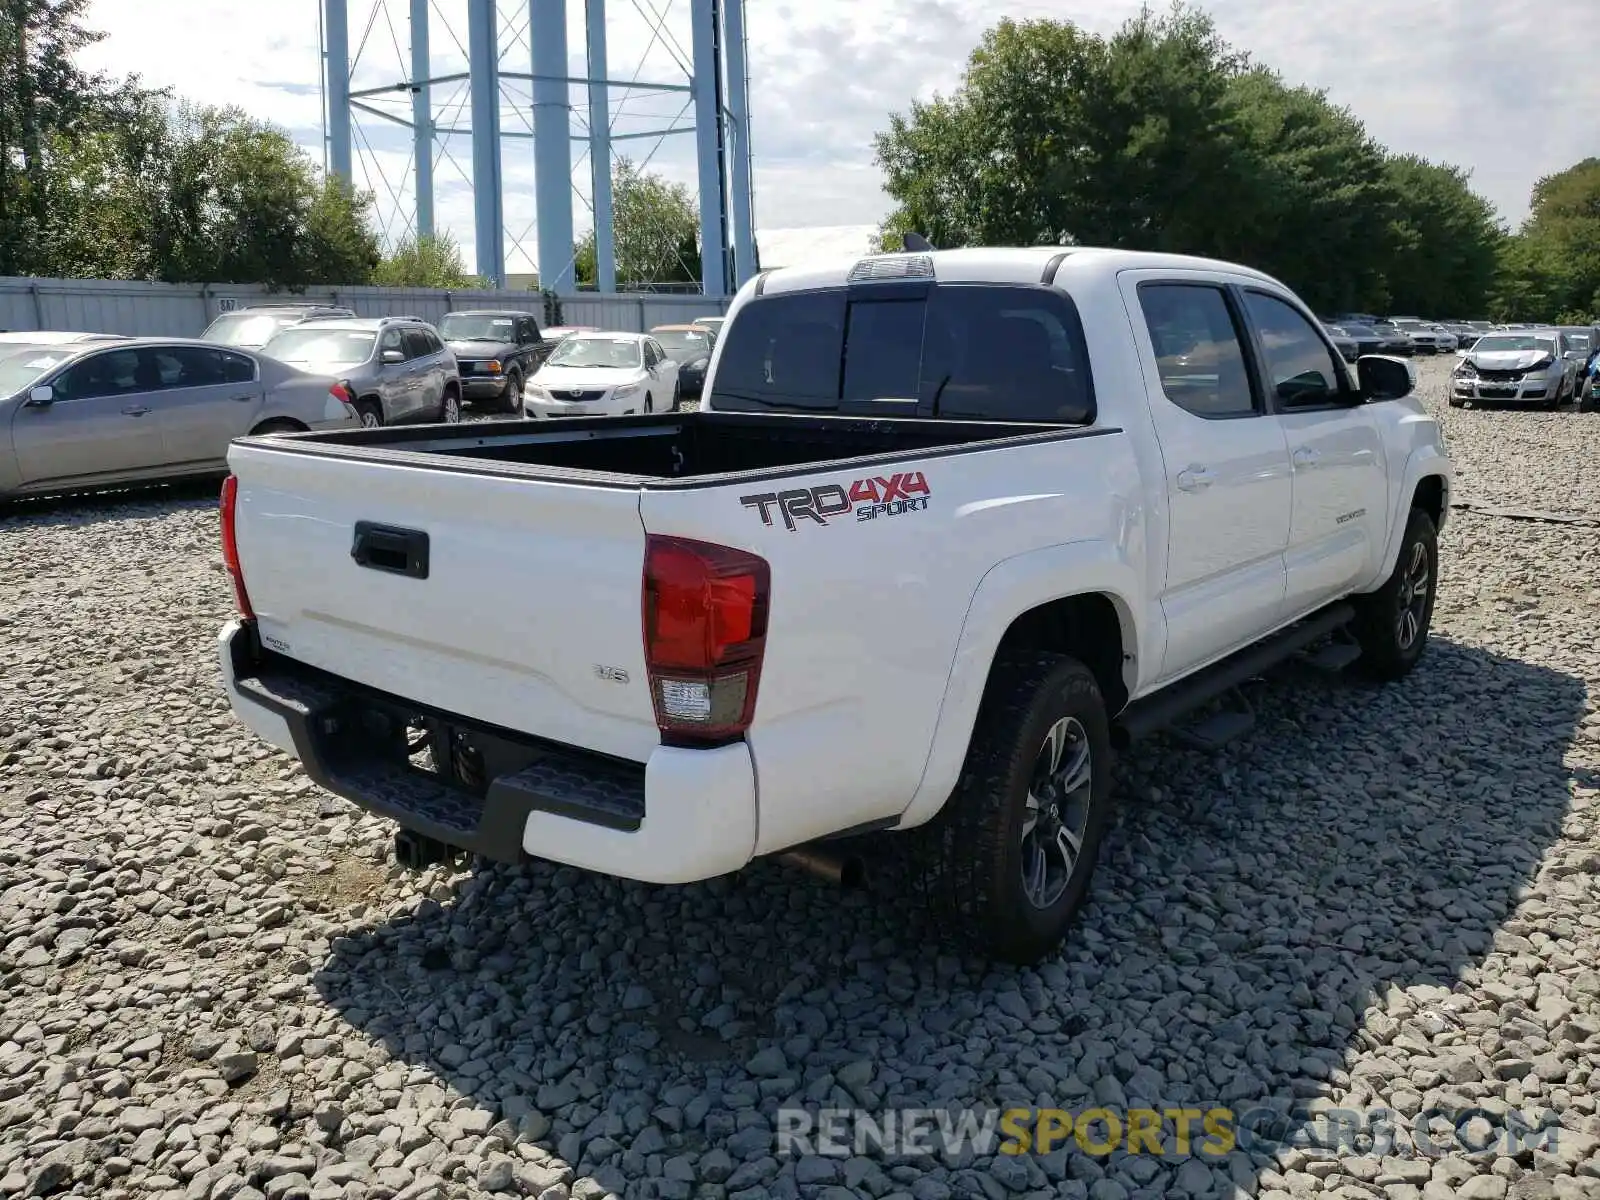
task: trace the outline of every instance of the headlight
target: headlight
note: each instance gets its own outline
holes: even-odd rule
[[[1526,370],[1530,373],[1541,373],[1546,371],[1554,365],[1554,359],[1550,357],[1545,357],[1531,364]]]
[[[549,399],[549,395],[547,391],[544,387],[532,384],[526,384],[524,390],[525,397],[531,397],[541,399]]]
[[[626,384],[616,388],[613,393],[614,398],[621,399],[636,394],[639,390],[639,384]]]
[[[489,360],[484,365],[484,370],[490,374],[502,374],[502,363],[498,360]]]
[[[1475,377],[1477,374],[1477,370],[1474,364],[1469,361],[1464,361],[1455,368],[1454,374],[1463,377]]]

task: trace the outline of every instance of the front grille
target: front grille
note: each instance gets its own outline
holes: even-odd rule
[[[1487,382],[1516,382],[1520,380],[1524,372],[1517,369],[1494,369],[1478,368],[1477,373],[1480,380]]]
[[[604,389],[598,390],[563,389],[550,389],[549,394],[552,399],[557,401],[578,402],[591,402],[603,399],[606,393]]]

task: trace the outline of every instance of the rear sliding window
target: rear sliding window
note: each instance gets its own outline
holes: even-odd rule
[[[1070,297],[1049,288],[977,284],[943,284],[920,289],[865,287],[772,295],[749,301],[725,329],[722,355],[715,374],[712,407],[726,411],[838,412],[843,404],[856,414],[875,401],[915,402],[917,416],[957,419],[1082,424],[1094,420],[1094,397],[1081,324]]]

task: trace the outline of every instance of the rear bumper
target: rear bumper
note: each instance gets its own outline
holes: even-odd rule
[[[657,747],[646,764],[624,762],[487,726],[365,688],[260,649],[253,626],[236,620],[222,628],[218,646],[225,688],[236,716],[258,736],[298,758],[314,782],[373,814],[393,819],[404,828],[497,861],[515,862],[528,855],[626,878],[659,883],[693,882],[738,870],[752,858],[757,834],[754,766],[746,743],[706,750]],[[414,767],[406,745],[406,723],[421,718],[438,744],[453,747],[438,774]]]

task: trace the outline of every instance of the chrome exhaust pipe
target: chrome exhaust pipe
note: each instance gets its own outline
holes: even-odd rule
[[[843,888],[854,889],[863,886],[866,880],[866,869],[864,860],[859,855],[838,855],[815,846],[806,846],[783,852],[775,856],[778,861],[807,872]]]

